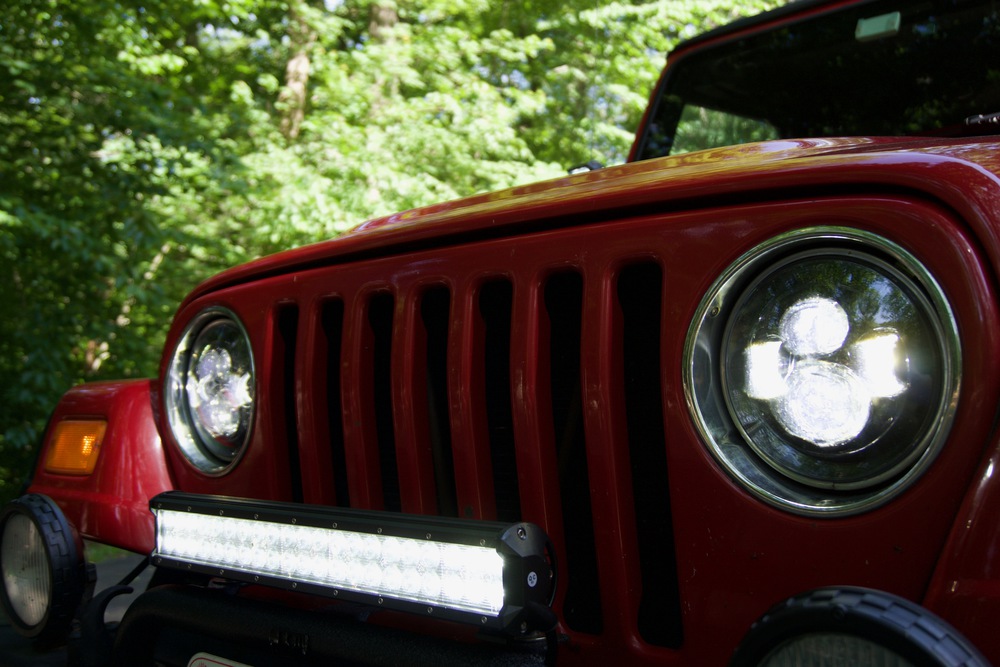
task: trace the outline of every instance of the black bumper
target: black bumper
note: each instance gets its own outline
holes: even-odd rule
[[[406,665],[435,667],[449,665],[542,665],[545,661],[545,642],[538,641],[515,645],[480,642],[470,643],[437,638],[368,623],[360,616],[331,611],[309,611],[237,596],[227,592],[190,586],[162,586],[148,591],[134,601],[119,626],[115,639],[113,664],[131,667],[143,665],[177,665],[185,667],[194,654],[204,652],[258,667],[293,665]]]

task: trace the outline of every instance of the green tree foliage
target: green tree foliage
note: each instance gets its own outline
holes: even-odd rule
[[[19,0],[0,7],[0,362],[0,496],[10,496],[58,396],[75,383],[106,378],[155,376],[165,330],[175,305],[196,282],[229,265],[284,248],[328,238],[376,215],[557,175],[572,164],[594,159],[621,162],[668,50],[682,38],[778,3],[767,0],[658,0],[608,3],[591,0],[413,0],[203,0],[195,3],[172,0]]]

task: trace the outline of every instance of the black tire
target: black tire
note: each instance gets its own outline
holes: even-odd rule
[[[857,587],[835,587],[816,590],[793,597],[775,606],[754,624],[732,658],[731,667],[761,666],[775,650],[790,640],[816,634],[848,635],[882,646],[917,667],[989,667],[989,663],[971,643],[949,624],[921,606],[889,593]]]
[[[42,494],[29,494],[8,503],[0,513],[0,535],[2,535],[9,519],[16,514],[26,516],[32,521],[47,544],[48,564],[51,577],[52,596],[51,603],[40,623],[28,625],[17,615],[8,598],[6,585],[0,586],[0,600],[13,628],[21,635],[32,639],[40,646],[56,645],[65,641],[83,596],[86,580],[86,570],[82,553],[82,543],[77,533],[70,525],[54,501]],[[0,561],[0,571],[4,567]]]

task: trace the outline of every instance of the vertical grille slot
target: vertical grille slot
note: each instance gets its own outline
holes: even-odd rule
[[[438,515],[458,517],[458,505],[455,484],[450,422],[448,414],[447,375],[448,370],[447,359],[449,322],[451,307],[451,295],[446,287],[433,287],[424,292],[420,305],[421,319],[425,335],[428,427],[435,485]]]
[[[349,482],[345,451],[341,386],[341,371],[344,317],[344,303],[339,299],[326,302],[322,305],[320,315],[323,343],[326,353],[326,406],[329,434],[329,444],[334,485],[335,502],[340,507],[350,507]]]
[[[510,340],[513,288],[509,281],[493,281],[482,286],[479,297],[479,310],[484,328],[484,355],[483,359],[486,411],[495,496],[497,520],[513,522],[521,519],[519,488],[516,463],[510,388]]]
[[[276,363],[279,367],[273,369],[274,378],[280,378],[282,390],[282,413],[284,417],[284,428],[288,453],[291,495],[293,502],[303,502],[303,492],[298,435],[295,366],[295,353],[297,345],[299,309],[296,305],[281,305],[276,312],[276,329],[274,357]]]
[[[393,296],[387,293],[379,293],[372,296],[368,306],[368,324],[370,328],[372,345],[372,363],[374,410],[383,498],[383,509],[390,511],[401,511],[400,490],[393,423],[392,390],[391,383],[393,314],[395,302]]]
[[[567,588],[563,611],[568,627],[581,632],[599,634],[603,629],[593,518],[590,501],[590,486],[582,406],[581,367],[581,346],[583,294],[583,278],[576,272],[555,274],[544,287],[544,301],[548,320],[551,398],[552,412],[565,536]]]
[[[634,506],[642,583],[642,595],[638,612],[638,629],[644,640],[655,645],[679,648],[682,638],[681,618],[670,500],[667,483],[667,465],[663,416],[661,369],[661,313],[663,277],[661,268],[652,262],[628,266],[619,274],[617,295],[622,321],[622,337],[624,393]]]

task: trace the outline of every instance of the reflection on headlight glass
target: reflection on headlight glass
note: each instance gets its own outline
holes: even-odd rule
[[[843,308],[837,302],[830,299],[814,297],[800,300],[783,313],[779,325],[782,340],[792,354],[800,356],[832,354],[841,347],[850,329],[848,317]]]
[[[856,362],[858,372],[874,398],[892,398],[903,392],[907,386],[896,376],[896,368],[899,363],[897,347],[900,341],[899,335],[890,331],[876,334],[869,338],[859,341],[853,346],[852,355]]]
[[[840,364],[814,361],[796,365],[787,380],[788,390],[772,408],[779,422],[790,434],[811,442],[821,448],[840,445],[858,436],[867,424],[870,414],[871,397],[860,378],[849,368]]]
[[[250,373],[234,369],[229,351],[209,346],[202,351],[195,367],[188,379],[187,388],[189,403],[206,429],[215,437],[232,437],[238,432],[241,421],[241,410],[249,406],[252,400],[249,387]]]
[[[751,446],[775,467],[805,482],[826,485],[853,484],[886,475],[908,461],[919,438],[929,397],[927,390],[939,380],[940,363],[934,333],[914,291],[890,269],[845,257],[808,256],[781,266],[752,283],[734,307],[725,341],[726,387],[730,410]],[[863,452],[866,459],[863,475],[836,470],[836,462],[849,460]]]
[[[841,362],[822,361],[841,351],[851,330],[847,315],[838,303],[829,299],[813,297],[795,302],[780,318],[780,340],[752,343],[746,349],[746,394],[752,398],[777,402],[773,407],[777,419],[790,434],[822,446],[832,446],[842,444],[858,436],[867,423],[874,398],[891,398],[907,388],[896,376],[896,346],[900,336],[891,330],[884,330],[854,344]]]
[[[253,404],[250,352],[242,332],[235,323],[227,319],[218,319],[207,324],[194,340],[186,376],[185,391],[189,408],[202,441],[212,454],[225,460],[231,458],[242,444],[248,428]]]

